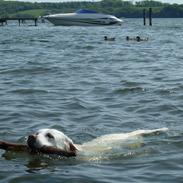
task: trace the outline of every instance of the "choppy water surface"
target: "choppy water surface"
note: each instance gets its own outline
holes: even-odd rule
[[[73,158],[65,159],[55,157],[53,158],[15,153],[5,153],[0,149],[0,182],[67,182],[145,182],[182,182],[183,156],[183,128],[182,124],[183,114],[183,19],[155,19],[153,27],[142,26],[142,20],[134,19],[126,19],[122,27],[55,27],[51,25],[40,25],[36,27],[10,25],[0,28],[0,139],[17,142],[24,142],[27,135],[41,128],[55,128],[62,131],[78,143],[82,143],[104,134],[132,131],[138,129],[149,129],[166,127],[170,129],[168,133],[147,138],[142,147],[111,155],[109,159],[100,159],[84,161]],[[150,37],[148,42],[128,42],[124,39],[127,35],[132,36],[139,35],[143,37]],[[115,42],[106,42],[102,40],[104,35],[117,37]]]

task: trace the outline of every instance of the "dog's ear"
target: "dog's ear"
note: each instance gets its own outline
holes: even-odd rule
[[[75,144],[69,143],[70,151],[72,152],[76,152],[77,148],[73,145]]]

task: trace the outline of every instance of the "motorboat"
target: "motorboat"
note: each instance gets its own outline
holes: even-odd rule
[[[105,14],[96,12],[97,11],[81,9],[73,13],[55,14],[45,16],[43,17],[52,23],[57,26],[61,25],[66,26],[90,26],[107,25],[120,25],[122,24],[122,20],[112,15]]]

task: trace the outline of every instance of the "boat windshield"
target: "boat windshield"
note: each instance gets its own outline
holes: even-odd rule
[[[88,13],[98,13],[96,11],[92,10],[81,9],[75,12],[78,13],[83,13],[81,14]]]

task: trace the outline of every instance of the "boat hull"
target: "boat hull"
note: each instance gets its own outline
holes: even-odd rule
[[[114,25],[121,25],[122,22],[123,21],[111,15],[98,14],[94,14],[90,15],[91,14],[86,14],[82,15],[82,14],[73,13],[71,14],[60,14],[50,15],[43,17],[45,18],[52,23],[57,26],[61,26],[59,25],[66,26],[97,26]]]
[[[112,25],[119,24],[115,22],[106,23],[105,21],[101,22],[103,21],[91,20],[89,20],[89,21],[85,19],[83,20],[79,19],[81,20],[73,20],[57,19],[48,19],[50,22],[56,26],[61,26],[59,25],[66,26],[97,26]]]

